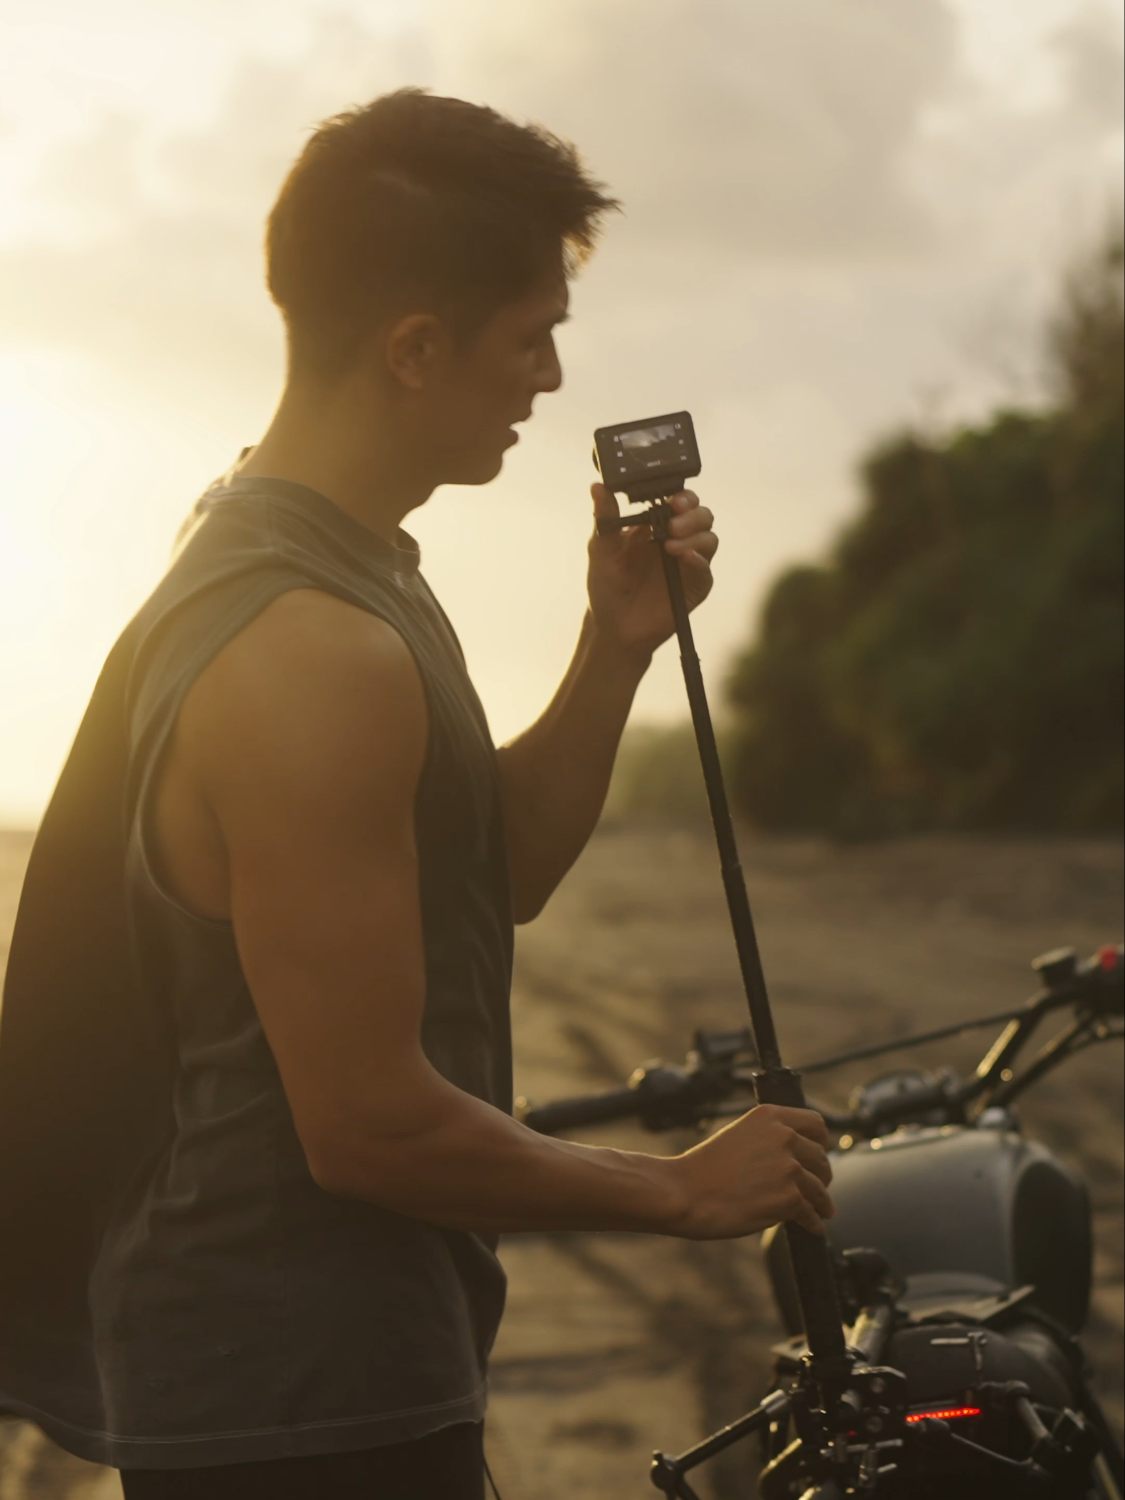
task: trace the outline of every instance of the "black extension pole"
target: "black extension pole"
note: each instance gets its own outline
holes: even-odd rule
[[[650,524],[660,552],[680,651],[682,668],[720,859],[722,876],[760,1067],[753,1077],[757,1102],[801,1108],[807,1107],[799,1074],[783,1066],[700,665],[696,650],[678,561],[666,551],[671,508],[662,499],[644,514],[612,520],[600,529],[613,530],[625,525]],[[785,1229],[806,1336],[817,1375],[828,1384],[843,1380],[848,1370],[846,1346],[827,1238],[790,1221]]]
[[[668,511],[661,505],[662,523],[654,524],[654,534],[659,547],[679,645],[681,665],[719,853],[722,876],[759,1062],[765,1072],[782,1071],[780,1052],[757,941],[700,664],[696,650],[678,561],[666,551]]]

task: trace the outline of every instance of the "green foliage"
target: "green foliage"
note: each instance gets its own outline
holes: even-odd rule
[[[1111,828],[1122,818],[1123,530],[1123,315],[1121,242],[1118,238],[1072,277],[1051,336],[1060,393],[1051,411],[1001,412],[989,424],[934,441],[908,432],[877,447],[863,463],[864,504],[822,565],[794,568],[779,578],[766,601],[756,642],[735,662],[728,689],[736,718],[729,757],[735,801],[760,826],[859,834],[927,827]]]

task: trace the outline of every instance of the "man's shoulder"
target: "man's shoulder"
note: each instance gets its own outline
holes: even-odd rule
[[[380,627],[377,613],[360,607],[369,601],[377,612],[380,599],[319,557],[313,539],[296,537],[274,514],[273,498],[266,494],[224,495],[209,490],[196,505],[180,533],[171,563],[128,627],[138,660],[132,683],[136,691],[154,677],[166,686],[186,672],[193,675],[218,653],[250,632],[238,658],[253,643],[264,649],[331,649],[337,655],[366,646],[369,654],[381,640],[384,656],[391,647],[388,627]]]
[[[212,504],[210,490],[196,502],[176,536],[174,550],[164,573],[134,617],[134,628],[146,642],[163,630],[173,617],[198,616],[200,621],[231,611],[237,615],[239,600],[261,592],[271,575],[278,577],[292,571],[272,537],[268,514],[265,507],[241,504]]]
[[[310,583],[302,586],[294,585],[270,600],[218,653],[212,668],[235,687],[250,689],[259,679],[266,683],[307,680],[309,686],[337,684],[358,687],[378,681],[406,680],[418,677],[414,659],[402,635],[383,617]]]
[[[272,601],[220,650],[195,681],[181,711],[182,733],[204,764],[230,766],[232,753],[243,768],[286,765],[295,777],[305,769],[348,779],[365,759],[416,768],[425,746],[427,721],[424,688],[409,648],[392,626],[359,607],[313,588],[290,589]]]
[[[379,746],[389,724],[396,726],[397,746],[424,746],[428,732],[427,701],[410,626],[414,618],[389,582],[365,580],[362,568],[344,572],[318,553],[319,536],[285,547],[285,529],[272,514],[271,496],[236,496],[197,507],[198,515],[169,571],[135,619],[128,708],[134,743],[159,742],[165,725],[200,748],[229,744],[235,732],[260,759],[282,753],[269,747],[270,737],[317,748],[317,759],[327,765],[344,742]]]

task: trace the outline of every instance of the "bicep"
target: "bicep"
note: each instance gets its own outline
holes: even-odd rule
[[[326,596],[308,593],[279,600],[216,663],[195,718],[207,797],[222,832],[228,860],[232,922],[243,968],[306,1149],[339,1129],[361,1107],[394,1110],[403,1082],[422,1065],[419,1038],[425,979],[413,817],[414,795],[426,743],[425,701],[416,668],[400,638],[380,622]]]
[[[425,974],[413,850],[406,844],[357,849],[350,835],[335,841],[330,830],[321,828],[314,839],[305,839],[293,828],[293,843],[270,859],[268,849],[232,848],[232,919],[242,967],[265,1033],[275,1055],[300,1136],[308,1146],[341,1131],[378,1101],[392,1107],[403,1072],[418,1067]]]

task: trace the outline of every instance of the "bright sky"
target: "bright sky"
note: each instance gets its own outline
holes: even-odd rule
[[[698,487],[719,514],[723,543],[716,592],[697,620],[701,651],[715,687],[769,580],[785,562],[816,553],[854,502],[854,461],[871,439],[909,420],[945,422],[1038,392],[1035,332],[1066,259],[1096,234],[1119,199],[1122,0],[632,0],[39,0],[0,0],[0,821],[32,822],[43,808],[105,653],[164,568],[176,528],[197,492],[268,422],[280,376],[280,333],[261,284],[260,227],[284,171],[316,119],[408,81],[482,100],[570,135],[628,208],[575,290],[575,319],[561,337],[568,384],[543,407],[494,487],[441,492],[413,521],[430,578],[457,624],[498,737],[510,735],[537,713],[565,664],[581,614],[591,428],[614,420],[688,405],[695,415],[706,466]],[[638,717],[666,720],[683,712],[675,654],[665,650],[640,695]]]

